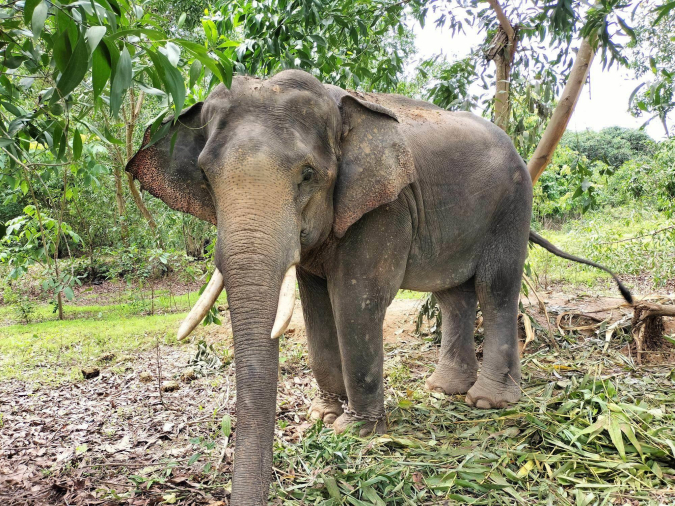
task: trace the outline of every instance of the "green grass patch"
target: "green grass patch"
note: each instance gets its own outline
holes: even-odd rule
[[[541,234],[562,249],[570,253],[600,263],[620,275],[642,276],[656,288],[675,278],[675,228],[652,235],[657,231],[673,225],[673,220],[652,210],[626,207],[591,212],[580,219],[567,222],[560,230],[542,230]],[[601,270],[557,257],[536,246],[529,250],[529,263],[542,284],[553,283],[565,283],[608,291],[617,292],[610,277]]]

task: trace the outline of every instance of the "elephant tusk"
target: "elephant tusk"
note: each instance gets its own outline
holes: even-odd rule
[[[178,331],[178,340],[184,340],[204,318],[208,313],[222,291],[224,287],[223,277],[220,271],[216,268],[207,286],[202,294],[191,310],[186,318],[181,324]]]
[[[270,338],[275,339],[281,336],[285,331],[290,323],[295,303],[296,293],[296,268],[294,264],[287,271],[283,279],[280,291],[276,316]]]

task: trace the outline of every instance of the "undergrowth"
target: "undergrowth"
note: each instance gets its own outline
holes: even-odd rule
[[[661,288],[675,279],[675,231],[673,219],[647,208],[633,207],[624,207],[589,212],[580,219],[570,220],[563,225],[560,230],[540,230],[541,234],[562,249],[572,254],[592,260],[609,268],[621,276],[640,277],[647,288]],[[529,261],[541,284],[545,286],[551,283],[565,283],[577,286],[616,291],[611,278],[601,270],[559,258],[538,247],[529,249]]]
[[[389,430],[386,435],[363,439],[347,435],[337,436],[319,423],[306,433],[301,443],[289,446],[278,442],[275,449],[276,493],[287,504],[415,505],[420,504],[520,504],[579,505],[622,504],[671,504],[675,480],[675,429],[673,375],[669,369],[634,369],[626,358],[610,348],[609,354],[599,353],[604,341],[589,341],[569,346],[559,355],[546,349],[524,358],[523,399],[518,405],[505,410],[480,411],[468,407],[460,396],[450,397],[423,390],[424,376],[413,371],[419,368],[419,354],[411,349],[397,354],[402,361],[387,360],[389,384],[387,403]]]

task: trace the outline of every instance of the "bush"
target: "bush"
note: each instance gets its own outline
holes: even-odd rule
[[[653,154],[656,144],[644,130],[632,129],[617,127],[608,127],[597,132],[589,130],[582,132],[566,132],[561,141],[561,146],[571,149],[583,155],[591,162],[602,162],[608,166],[617,169],[627,161],[643,157],[648,157]]]

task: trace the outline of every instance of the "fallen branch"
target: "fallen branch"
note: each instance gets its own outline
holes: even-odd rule
[[[675,225],[665,227],[657,230],[651,233],[615,241],[604,242],[596,243],[599,245],[615,244],[625,242],[631,241],[639,239],[646,237],[651,237],[668,230],[675,229]]]

